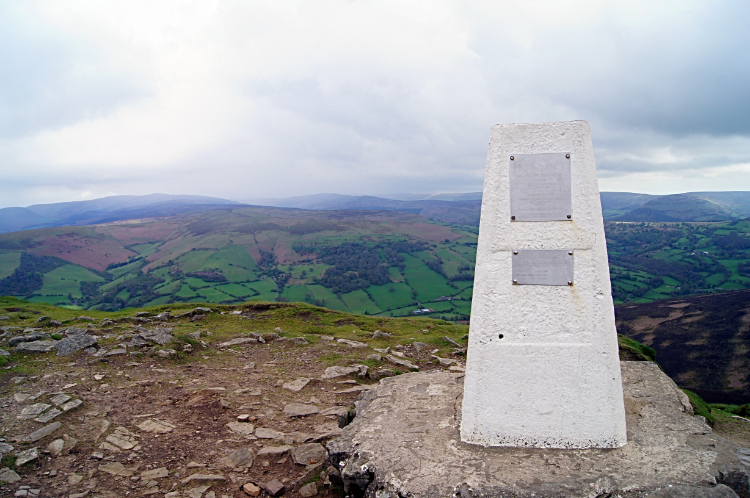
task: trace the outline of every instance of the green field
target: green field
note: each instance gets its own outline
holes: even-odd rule
[[[74,298],[78,298],[82,296],[80,288],[81,282],[103,282],[105,279],[97,275],[82,267],[73,265],[65,265],[43,275],[43,285],[39,292],[42,295],[62,295],[66,296],[70,295]]]
[[[0,279],[3,279],[13,274],[13,273],[20,264],[21,254],[20,252],[12,252],[10,253],[0,254]]]

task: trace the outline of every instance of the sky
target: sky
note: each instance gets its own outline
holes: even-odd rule
[[[160,193],[210,195],[239,201],[320,193],[371,195],[410,192],[481,192],[491,125],[584,119],[590,122],[601,190],[659,194],[716,190],[750,190],[750,1],[567,0],[563,1],[383,0],[208,1],[2,0],[0,10],[0,207],[90,199],[111,195]]]

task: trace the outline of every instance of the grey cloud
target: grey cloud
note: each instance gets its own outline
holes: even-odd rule
[[[71,37],[69,33],[62,33],[39,20],[20,13],[13,2],[0,3],[0,116],[0,137],[13,138],[105,115],[118,107],[149,95],[145,86],[133,79],[133,75],[124,68],[119,69],[92,45],[85,40]]]

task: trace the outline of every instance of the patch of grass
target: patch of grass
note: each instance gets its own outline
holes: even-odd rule
[[[5,453],[0,460],[0,464],[4,467],[13,468],[15,467],[16,457],[16,455],[12,453]]]
[[[55,340],[60,340],[64,337],[60,334],[51,334],[51,338]]]
[[[621,357],[625,356],[624,360],[647,361],[656,361],[656,351],[652,348],[637,341],[618,334],[618,345],[621,352]],[[623,355],[623,350],[627,354]]]
[[[688,397],[694,410],[694,414],[697,415],[704,416],[708,422],[712,424],[715,422],[715,418],[712,412],[711,408],[700,396],[695,393],[691,391],[686,389],[681,389]]]

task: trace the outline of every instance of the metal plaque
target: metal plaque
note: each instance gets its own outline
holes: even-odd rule
[[[573,251],[561,250],[519,250],[513,251],[512,260],[512,276],[513,284],[520,285],[545,285],[552,286],[573,285],[574,269],[574,260]]]
[[[538,154],[517,154],[510,156],[510,179],[511,221],[549,221],[568,220],[572,219],[571,204],[571,176],[570,153],[542,153]]]

